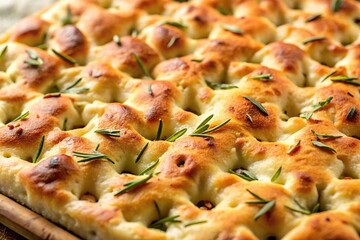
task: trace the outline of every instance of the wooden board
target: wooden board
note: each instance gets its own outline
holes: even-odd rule
[[[79,238],[73,235],[44,218],[38,214],[21,205],[17,203],[11,199],[5,196],[0,194],[0,222],[7,227],[18,233],[26,238],[35,240],[39,239],[64,240],[79,240]]]

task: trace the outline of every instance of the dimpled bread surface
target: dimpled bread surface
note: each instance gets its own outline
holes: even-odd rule
[[[360,227],[360,80],[360,3],[353,0],[192,0],[186,1],[152,0],[61,0],[50,7],[23,20],[1,36],[0,44],[0,192],[12,198],[85,239],[211,239],[224,240],[283,239],[290,240],[321,239],[359,239]]]

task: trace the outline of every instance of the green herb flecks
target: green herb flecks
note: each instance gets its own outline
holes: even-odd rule
[[[145,183],[153,177],[153,175],[151,174],[141,179],[130,181],[124,184],[123,185],[124,188],[116,193],[115,196],[118,196],[122,194],[126,193],[139,186]]]
[[[65,132],[67,130],[67,126],[68,118],[65,118],[63,122],[63,127],[62,128]]]
[[[190,60],[193,62],[197,62],[200,63],[204,60],[202,59],[198,59],[194,58]]]
[[[258,108],[258,110],[267,116],[269,115],[266,109],[257,101],[251,97],[247,96],[245,96],[243,97],[252,103],[252,104]]]
[[[143,147],[139,153],[135,160],[135,163],[137,163],[141,158],[147,148],[149,144],[149,142],[147,142]]]
[[[167,231],[166,230],[169,224],[175,223],[179,223],[182,221],[178,219],[181,216],[177,215],[175,216],[171,216],[164,218],[163,218],[152,223],[149,227],[152,228],[158,229],[163,231]]]
[[[259,74],[261,75],[256,75],[251,77],[251,79],[263,81],[268,81],[272,80],[273,76],[270,74]]]
[[[167,48],[171,48],[175,43],[177,41],[178,37],[174,37],[174,35],[170,40],[167,45]]]
[[[300,139],[293,147],[291,147],[287,153],[288,154],[290,155],[291,154],[296,150],[297,150],[300,145],[301,141]]]
[[[29,115],[30,112],[28,111],[24,113],[12,120],[11,122],[14,122],[26,119]]]
[[[343,3],[343,1],[341,0],[332,0],[332,4],[331,7],[333,12],[335,12],[339,11]]]
[[[274,200],[266,200],[262,198],[258,195],[254,193],[248,189],[246,189],[251,195],[257,199],[258,200],[252,201],[248,201],[244,203],[249,204],[264,204],[264,205],[257,213],[254,217],[254,219],[255,221],[259,219],[262,216],[271,210],[276,205],[276,201]]]
[[[294,212],[300,213],[306,215],[310,215],[314,213],[317,213],[319,209],[320,205],[318,202],[311,210],[309,210],[307,209],[301,205],[298,201],[294,200],[294,201],[298,207],[299,208],[296,208],[285,205],[285,207]]]
[[[141,69],[144,75],[149,78],[152,79],[152,78],[150,74],[144,64],[139,56],[134,52],[133,53],[133,54],[135,58],[137,63]]]
[[[276,181],[279,177],[281,174],[282,170],[282,166],[280,166],[273,176],[272,175],[271,182],[276,182]]]
[[[140,175],[144,175],[146,174],[154,168],[156,167],[160,160],[158,159],[147,168],[138,174]]]
[[[331,78],[331,81],[336,82],[341,82],[347,84],[358,86],[360,86],[360,82],[358,81],[354,81],[358,79],[357,77],[341,76],[336,76]]]
[[[217,8],[219,12],[223,15],[228,16],[226,15],[231,15],[231,12],[222,6],[220,6]]]
[[[357,111],[356,108],[356,107],[351,107],[348,112],[346,118],[347,120],[351,120],[355,115]]]
[[[224,90],[229,89],[238,88],[237,86],[229,84],[222,83],[218,83],[207,81],[206,80],[206,84],[211,88],[215,90],[221,89]]]
[[[325,40],[327,38],[323,37],[311,37],[306,39],[301,43],[304,45],[314,42],[319,41]]]
[[[313,113],[319,110],[329,104],[333,98],[334,97],[328,97],[326,100],[318,102],[318,104],[313,105],[313,110],[308,112],[301,113],[300,116],[302,118],[306,118],[308,120],[312,117]]]
[[[120,37],[118,35],[114,35],[113,37],[113,41],[119,46],[121,46],[122,45],[120,39]]]
[[[115,164],[115,162],[113,161],[106,155],[97,151],[99,144],[97,146],[93,152],[94,153],[86,153],[78,152],[74,151],[72,155],[81,158],[83,158],[77,162],[79,163],[88,162],[94,160],[100,159],[104,159],[112,163],[113,164]]]
[[[304,21],[307,23],[314,21],[320,18],[321,16],[321,14],[318,14],[310,16]]]
[[[341,138],[342,136],[337,135],[339,136],[325,134],[321,134],[317,133],[313,130],[310,131],[312,132],[314,136],[316,136],[318,140],[323,139],[330,139]]]
[[[67,54],[61,53],[55,50],[56,49],[51,49],[54,54],[66,62],[70,63],[71,64],[77,64],[76,60],[68,55]]]
[[[157,202],[154,200],[153,201],[154,205],[159,219],[160,217],[161,219],[161,212]]]
[[[190,135],[190,136],[201,137],[210,138],[214,138],[210,135],[207,134],[213,132],[215,131],[227,124],[231,119],[227,119],[227,120],[214,127],[209,129],[210,124],[207,124],[212,118],[214,116],[213,114],[208,117],[201,123],[199,125]]]
[[[222,28],[235,34],[240,34],[240,35],[244,33],[244,31],[238,27],[234,25],[228,24],[223,23],[221,26],[222,26]]]
[[[335,70],[331,72],[324,77],[324,78],[320,81],[323,82],[336,73],[337,73],[337,70]]]
[[[31,50],[26,50],[26,52],[28,55],[30,59],[25,60],[24,63],[29,64],[29,65],[37,67],[43,64],[43,61],[38,55],[35,51]]]
[[[67,25],[72,24],[72,14],[70,6],[68,5],[66,9],[66,13],[65,16],[62,17],[61,20],[63,26]]]
[[[158,128],[155,140],[161,140],[161,138],[163,127],[163,122],[161,118],[159,121],[159,123]]]
[[[7,44],[0,52],[0,58],[2,58],[6,53],[8,48]]]
[[[45,137],[46,136],[42,136],[39,144],[38,149],[36,153],[34,160],[33,158],[33,163],[37,163],[41,154],[43,148]]]
[[[154,94],[152,88],[152,84],[149,84],[148,87],[148,91],[149,95],[153,96]]]
[[[250,114],[248,112],[246,115],[247,120],[248,118],[250,122],[253,123],[253,120]]]
[[[96,133],[103,135],[114,137],[120,137],[120,130],[104,129],[97,129],[99,130],[95,130],[95,134]]]
[[[321,142],[317,141],[311,141],[314,146],[330,151],[334,153],[336,153],[336,150]]]
[[[249,171],[241,169],[239,172],[234,171],[231,169],[229,169],[229,173],[231,173],[247,181],[256,181],[258,180],[256,176],[252,173]]]
[[[162,25],[168,25],[182,29],[188,28],[187,27],[187,26],[179,22],[170,21],[166,21],[161,24]]]
[[[207,223],[207,220],[200,220],[198,221],[190,222],[184,225],[184,227],[187,227],[195,225]]]
[[[84,93],[90,90],[88,89],[90,88],[75,88],[82,80],[82,78],[77,79],[73,84],[72,84],[63,90],[60,91],[60,93]]]
[[[185,128],[183,129],[182,129],[176,132],[167,138],[165,141],[173,142],[175,141],[186,133],[187,129]]]

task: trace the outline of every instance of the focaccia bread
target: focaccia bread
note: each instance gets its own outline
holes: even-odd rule
[[[299,240],[312,239],[359,239],[360,227],[360,82],[360,3],[354,0],[149,0],[64,0],[20,22],[1,37],[0,52],[0,192],[12,198],[85,239],[273,239]]]

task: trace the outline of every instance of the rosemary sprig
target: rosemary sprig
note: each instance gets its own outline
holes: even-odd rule
[[[130,181],[124,184],[123,185],[124,188],[116,193],[115,196],[117,196],[126,193],[130,191],[136,187],[137,187],[145,183],[154,176],[151,174],[141,179],[137,180]]]
[[[167,138],[165,141],[173,142],[175,141],[186,133],[187,129],[185,128],[183,129],[182,129],[176,132]]]
[[[171,216],[164,218],[163,218],[152,223],[149,227],[152,228],[158,229],[164,231],[166,231],[168,223],[169,224],[175,223],[179,223],[182,221],[177,218],[181,217],[178,215],[174,215],[176,216]]]
[[[231,12],[226,9],[222,6],[220,6],[217,8],[219,12],[223,15],[231,15]]]
[[[198,59],[194,58],[190,60],[193,62],[197,62],[200,63],[204,60],[202,59]]]
[[[246,113],[246,118],[249,119],[250,122],[253,123],[253,120],[250,114],[248,113]]]
[[[9,122],[16,122],[17,121],[26,119],[29,115],[30,112],[28,111],[24,113],[17,117],[11,121]]]
[[[343,1],[341,0],[333,0],[332,3],[331,8],[332,6],[332,11],[335,12],[339,11],[342,5]]]
[[[253,105],[257,107],[260,111],[261,112],[267,116],[269,115],[266,109],[257,101],[251,97],[247,96],[244,96],[244,98],[251,102]]]
[[[276,201],[274,200],[266,200],[262,198],[248,189],[246,189],[249,193],[257,199],[256,201],[249,201],[244,203],[249,204],[264,204],[264,205],[257,213],[254,217],[254,219],[255,221],[272,209],[276,204]]]
[[[28,55],[30,59],[25,60],[24,63],[26,63],[32,66],[36,66],[35,67],[39,66],[43,64],[43,60],[39,57],[35,51],[30,50],[26,50],[26,52]]]
[[[325,40],[327,38],[323,37],[311,37],[306,39],[301,43],[304,45],[305,45],[312,42]]]
[[[77,79],[73,84],[72,84],[63,90],[60,91],[60,93],[83,93],[89,91],[89,88],[75,88],[82,80],[82,78]]]
[[[171,48],[175,43],[177,41],[178,37],[174,37],[174,35],[170,40],[167,45],[167,48]]]
[[[336,150],[323,143],[318,141],[313,141],[313,140],[311,141],[314,146],[330,151],[334,153],[336,153]]]
[[[291,147],[287,153],[288,154],[290,155],[291,154],[300,146],[301,140],[300,140],[292,147]]]
[[[96,133],[103,135],[114,137],[120,137],[120,130],[104,129],[97,129],[99,130],[95,130],[95,134]]]
[[[38,149],[36,153],[35,157],[33,161],[33,163],[37,163],[41,154],[43,147],[45,138],[44,134],[41,138]]]
[[[66,15],[61,18],[61,21],[63,26],[67,25],[72,24],[72,13],[69,5],[68,4],[66,11]]]
[[[140,175],[144,175],[148,173],[150,171],[156,166],[158,165],[156,164],[158,164],[160,160],[158,159],[147,168],[138,174]]]
[[[316,136],[318,140],[323,139],[330,139],[341,138],[342,136],[337,135],[339,136],[337,136],[325,134],[321,134],[317,133],[313,130],[310,131],[312,132],[314,136]]]
[[[113,41],[119,46],[121,46],[122,45],[120,39],[120,37],[118,35],[114,35],[113,37]]]
[[[313,113],[319,110],[330,103],[333,98],[332,95],[330,98],[329,96],[326,100],[318,102],[318,104],[313,105],[313,110],[308,112],[301,113],[300,116],[302,118],[306,118],[308,120],[312,117]]]
[[[292,211],[300,213],[306,215],[310,215],[314,213],[318,212],[320,205],[318,202],[311,210],[309,210],[302,206],[299,202],[294,199],[294,201],[299,208],[296,208],[290,207],[286,205],[285,206],[285,207]]]
[[[221,26],[222,26],[222,28],[226,30],[236,34],[240,34],[240,35],[244,33],[244,31],[238,27],[234,25],[228,24],[223,23]]]
[[[231,169],[229,169],[229,173],[233,174],[247,181],[256,181],[258,180],[256,176],[252,173],[249,171],[245,170],[241,170],[241,172],[239,173],[235,171],[234,171]]]
[[[135,163],[137,163],[141,158],[147,148],[149,144],[149,142],[147,142],[143,147],[139,153],[135,160]]]
[[[353,81],[359,79],[356,77],[340,76],[336,76],[331,78],[331,81],[336,82],[341,82],[347,84],[355,85],[356,86],[360,86],[360,82],[356,81]]]
[[[93,150],[98,151],[99,147],[100,147],[100,143],[98,143],[95,147],[95,149]]]
[[[154,200],[153,201],[157,214],[160,219],[161,217],[161,212],[157,202]]]
[[[307,23],[314,21],[321,17],[321,14],[316,14],[318,15],[313,15],[308,17],[305,21]]]
[[[146,68],[140,57],[134,52],[133,53],[133,54],[135,58],[137,63],[141,69],[144,75],[150,78],[151,80],[152,78],[150,74]]]
[[[159,124],[155,140],[160,140],[161,138],[163,127],[163,122],[161,118],[159,121]]]
[[[78,163],[87,162],[98,159],[104,159],[112,163],[113,164],[115,164],[115,162],[113,161],[106,155],[97,151],[99,144],[97,146],[93,152],[94,153],[85,153],[73,151],[73,156],[79,157],[82,158],[82,159],[78,161]]]
[[[190,136],[201,137],[210,138],[214,138],[211,136],[207,134],[215,131],[227,124],[231,119],[228,119],[216,126],[210,129],[209,128],[210,124],[206,124],[211,120],[214,115],[213,114],[208,117],[201,123],[199,125],[194,131],[194,132],[190,134]]]
[[[335,70],[331,72],[324,77],[321,81],[322,82],[323,82],[330,77],[336,73],[337,73],[337,70]]]
[[[273,76],[270,74],[259,74],[261,75],[256,75],[251,77],[251,79],[257,80],[266,81],[272,80]]]
[[[133,37],[136,38],[138,36],[139,32],[137,29],[132,29],[130,34],[132,38]]]
[[[205,80],[207,81],[205,81],[207,85],[211,88],[215,90],[218,89],[222,89],[224,90],[229,89],[238,88],[237,86],[229,84],[222,83],[218,83],[212,82]]]
[[[282,170],[282,166],[280,166],[273,176],[272,175],[271,182],[275,182],[279,177],[281,174]]]
[[[0,54],[0,58],[2,58],[5,54],[7,52],[8,46],[7,45],[1,50]]]
[[[187,27],[187,26],[181,23],[173,21],[166,21],[160,24],[163,25],[168,25],[182,29],[188,28]]]
[[[195,225],[207,223],[207,220],[198,220],[200,221],[196,221],[190,222],[184,225],[184,227],[187,227]]]
[[[51,49],[54,54],[66,62],[70,63],[71,64],[77,64],[76,60],[68,55],[67,54],[61,53],[55,50],[56,49]]]
[[[227,124],[227,123],[231,121],[231,119],[228,119],[218,125],[212,128],[202,132],[200,133],[205,134],[210,133],[215,131]]]
[[[154,92],[153,94],[152,85],[153,84],[149,84],[148,87],[148,91],[149,95],[153,96]]]
[[[68,118],[65,118],[64,120],[62,129],[65,131],[67,130],[67,126]]]
[[[357,107],[351,107],[347,114],[346,119],[348,120],[352,119],[355,115],[357,111],[356,108]]]

